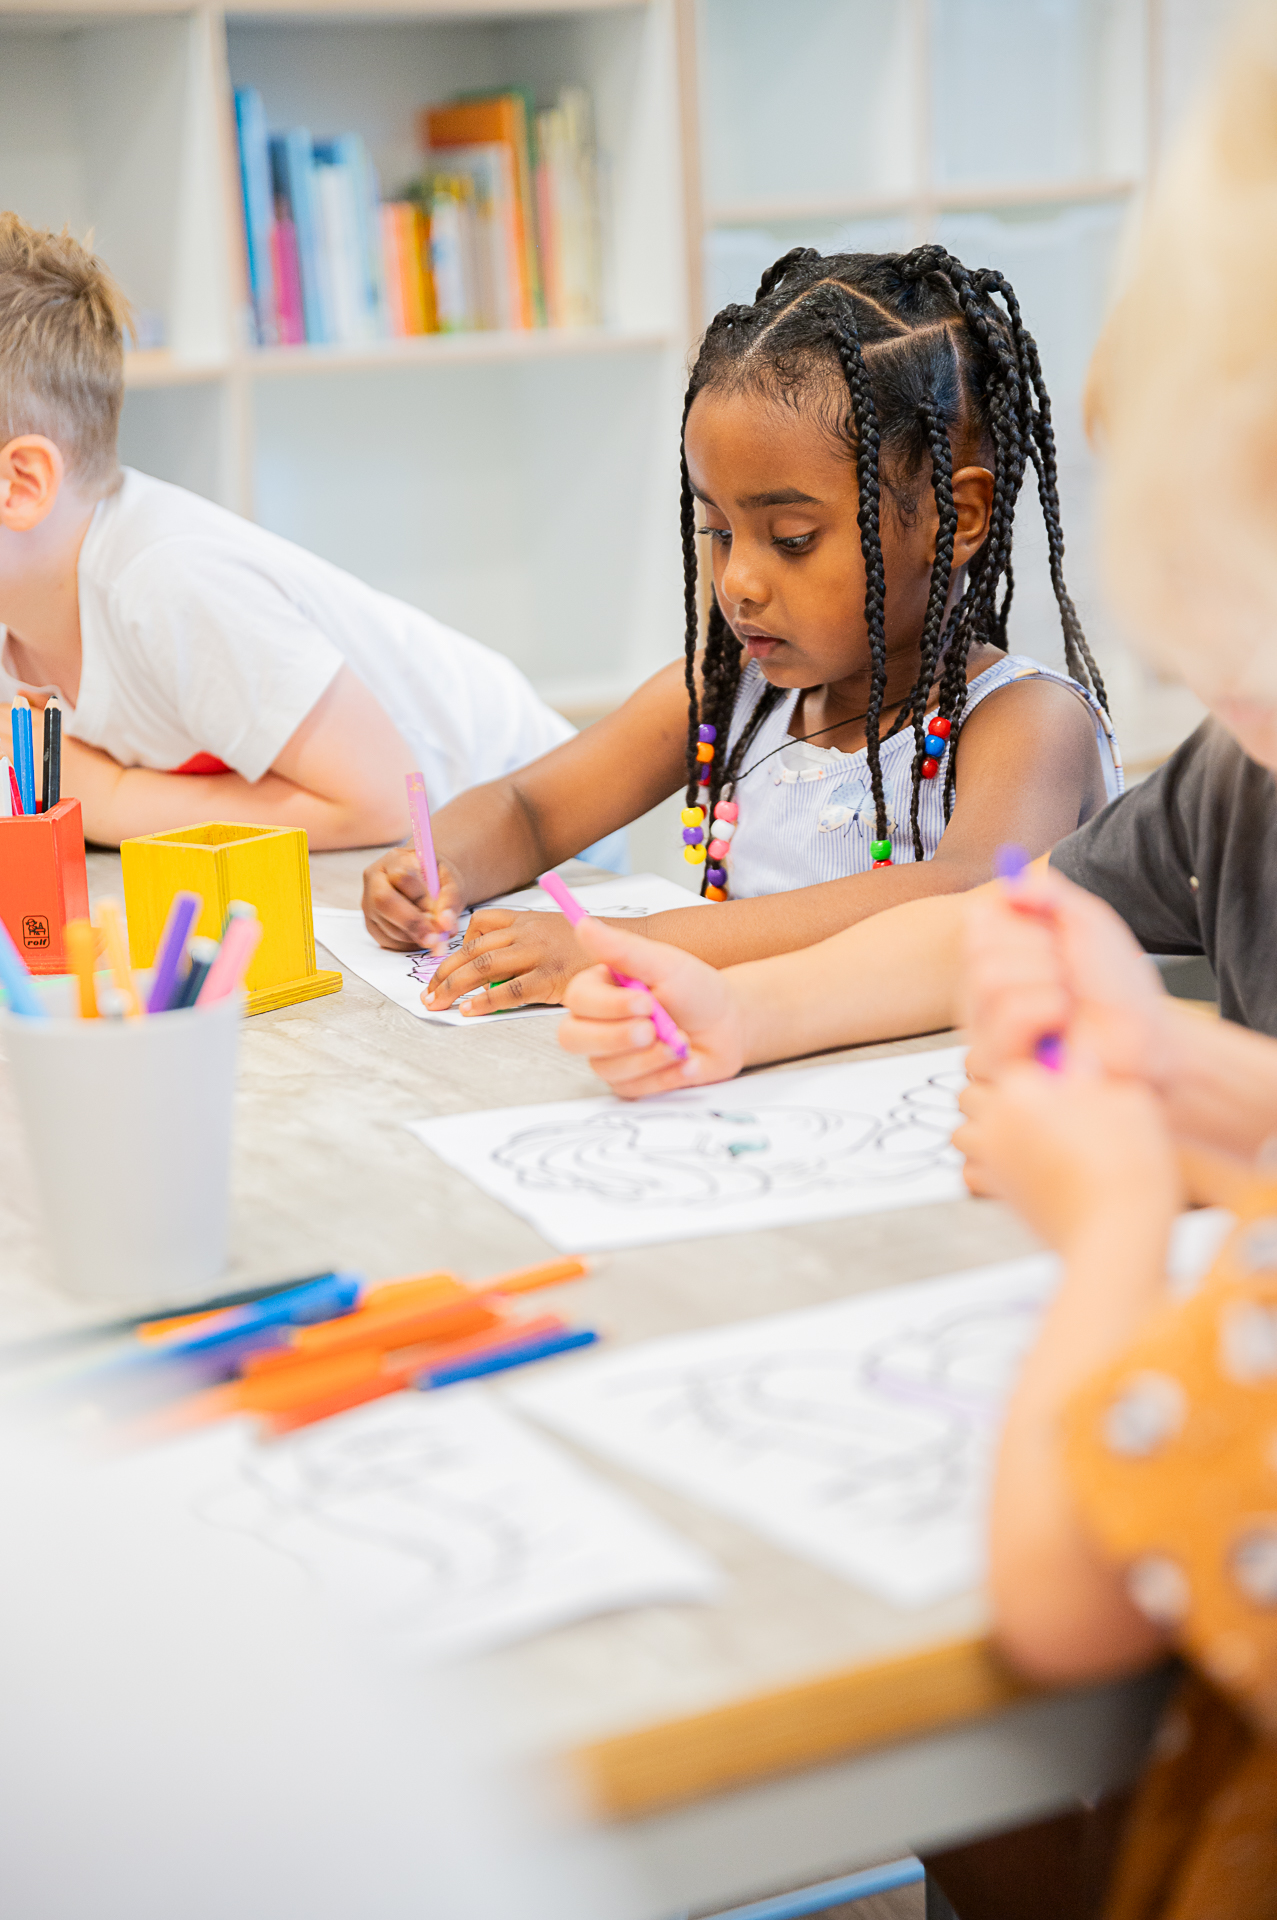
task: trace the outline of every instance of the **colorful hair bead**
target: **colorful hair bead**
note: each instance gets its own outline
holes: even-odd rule
[[[687,827],[682,830],[682,838],[686,846],[700,846],[704,839],[704,830],[698,826],[693,827]]]
[[[930,757],[938,760],[942,757],[947,745],[947,741],[945,737],[928,732],[924,741],[924,751]]]
[[[681,815],[682,824],[686,827],[692,827],[703,826],[705,819],[705,810],[699,806],[690,806],[682,808]]]
[[[893,866],[893,861],[889,858],[881,860],[875,860],[873,864],[874,870]]]
[[[733,801],[720,800],[714,807],[714,817],[716,821],[725,821],[733,824],[738,820],[739,812],[739,804]]]
[[[929,734],[946,741],[951,737],[952,723],[948,718],[938,717],[932,721],[928,723],[927,730]]]
[[[939,770],[939,761],[932,756],[923,760],[920,770],[921,778],[928,780],[935,778]]]
[[[717,728],[711,724],[701,724],[698,729],[698,740],[702,743],[713,744],[717,738]]]
[[[720,818],[716,813],[712,826],[713,836],[725,843],[731,840],[736,830],[736,823]]]
[[[726,871],[721,867],[707,867],[706,877],[709,884],[714,887],[723,888],[726,882]]]
[[[698,864],[704,861],[706,857],[705,850],[701,845],[685,845],[684,850],[684,859],[691,864]]]
[[[875,865],[890,863],[892,854],[892,841],[888,838],[873,840],[870,845],[870,853]]]
[[[708,853],[710,858],[720,862],[727,858],[729,851],[728,843],[716,837],[709,842]]]
[[[706,765],[714,759],[714,748],[712,744],[702,741],[698,746],[696,752],[697,761]]]
[[[717,902],[726,900],[727,894],[720,884],[707,884],[705,890],[705,898]]]

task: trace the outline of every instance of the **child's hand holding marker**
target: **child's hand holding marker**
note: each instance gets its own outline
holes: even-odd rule
[[[967,1071],[973,1079],[995,1079],[1012,1064],[1039,1059],[1042,1042],[1064,1039],[1111,1074],[1144,1079],[1157,1089],[1165,1085],[1173,1041],[1169,1028],[1167,999],[1157,972],[1120,919],[1106,904],[1043,865],[1027,871],[1012,856],[1002,864],[1005,886],[973,894],[966,908],[966,1023],[973,1031]],[[1051,1047],[1051,1064],[1063,1064],[1057,1048]]]
[[[423,949],[442,955],[458,926],[458,916],[468,903],[459,876],[436,856],[424,778],[419,772],[405,776],[414,846],[404,848],[369,867],[364,876],[362,908],[368,928],[380,945],[390,950],[407,951]]]
[[[559,1043],[568,1051],[588,1057],[594,1070],[622,1098],[637,1098],[681,1087],[729,1079],[741,1070],[745,1060],[744,1020],[724,974],[676,947],[624,933],[586,915],[575,929],[580,946],[599,964],[575,975],[564,996],[569,1012],[558,1028]],[[676,1026],[687,1053],[682,1060],[658,1032],[654,1009],[658,1007]]]

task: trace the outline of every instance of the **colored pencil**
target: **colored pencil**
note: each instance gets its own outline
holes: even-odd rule
[[[24,812],[21,796],[21,792],[16,770],[12,763],[6,760],[4,764],[7,769],[9,796],[9,813],[11,817],[22,817]]]
[[[23,695],[16,695],[11,706],[11,730],[14,762],[22,804],[22,810],[25,815],[34,815],[36,811],[33,747],[33,722],[30,704]]]
[[[429,1366],[416,1376],[414,1384],[422,1390],[436,1389],[526,1364],[539,1359],[579,1348],[597,1341],[599,1335],[591,1329],[566,1329],[517,1340],[452,1363]]]
[[[51,695],[44,708],[43,750],[42,811],[47,812],[60,801],[60,764],[62,715],[60,703],[56,697]]]
[[[104,936],[107,958],[115,989],[123,997],[125,1014],[131,1018],[141,1017],[143,1010],[135,979],[130,966],[119,902],[105,897],[97,903],[98,925]],[[101,1013],[109,1017],[111,1011],[102,997],[98,996]]]
[[[170,1005],[170,1010],[186,1008],[195,1004],[211,967],[217,956],[218,944],[215,940],[202,936],[192,936],[189,942],[189,964],[187,972]]]
[[[0,818],[11,817],[16,810],[14,803],[14,787],[10,784],[14,777],[12,763],[7,757],[0,757]]]
[[[64,943],[68,959],[78,985],[78,1013],[81,1018],[98,1018],[98,1009],[95,975],[96,945],[93,927],[87,919],[76,919],[67,923],[64,932]]]
[[[441,890],[424,777],[419,771],[406,775],[406,783],[415,850],[426,881],[430,900],[436,899]]]
[[[202,897],[194,892],[180,891],[174,895],[157,950],[151,986],[147,1002],[147,1013],[154,1014],[167,1011],[177,1003],[183,983],[179,979],[179,971],[193,924],[202,907]]]

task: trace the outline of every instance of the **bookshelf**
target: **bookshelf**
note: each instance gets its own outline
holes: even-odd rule
[[[1104,662],[1129,759],[1150,764],[1194,723],[1191,702],[1155,685],[1104,621],[1089,524],[1095,483],[1078,416],[1083,373],[1143,184],[1232,7],[1225,0],[836,0],[380,0],[280,0],[195,6],[153,0],[0,0],[0,201],[34,220],[93,233],[140,314],[141,341],[128,360],[122,449],[127,460],[214,497],[505,651],[575,719],[603,710],[678,649],[681,624],[675,445],[687,350],[708,313],[725,299],[751,297],[760,269],[791,244],[883,249],[937,236],[971,262],[1001,264],[1016,284],[1043,351],[1059,429],[1070,580]],[[546,103],[563,83],[589,88],[605,167],[606,322],[589,330],[428,336],[356,347],[259,349],[250,344],[231,87],[258,86],[272,125],[361,133],[390,192],[415,168],[415,111],[459,89],[522,85]],[[1034,509],[1027,504],[1017,587],[1016,644],[1054,659],[1059,649]],[[645,863],[677,838],[665,829],[638,844]]]

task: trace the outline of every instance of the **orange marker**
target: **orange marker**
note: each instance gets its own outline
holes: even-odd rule
[[[89,1019],[98,1017],[95,976],[95,932],[87,919],[75,919],[67,923],[64,932],[64,944],[67,956],[78,983],[78,1013],[81,1018]]]
[[[107,898],[97,902],[98,922],[105,939],[106,955],[115,986],[124,997],[128,1018],[141,1018],[143,1012],[140,996],[130,967],[119,901]]]

